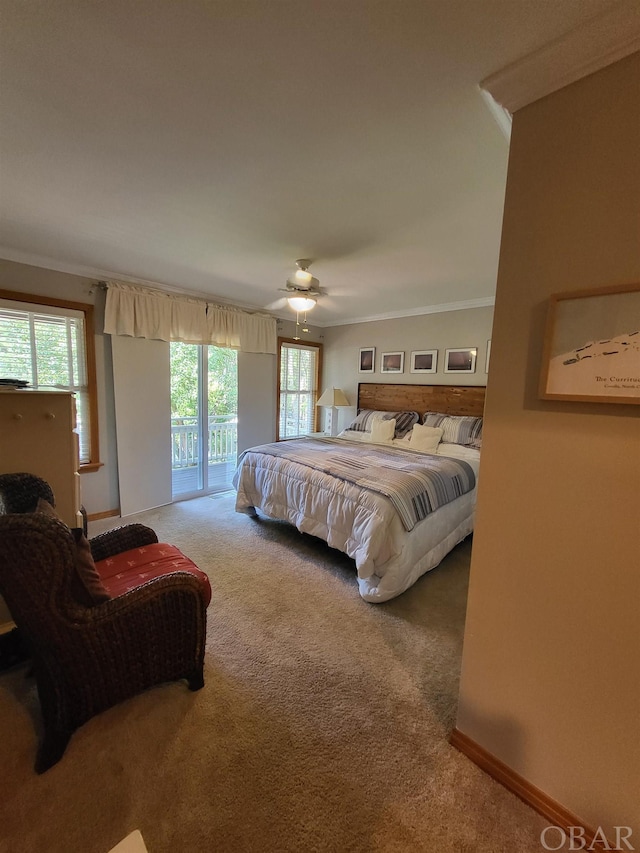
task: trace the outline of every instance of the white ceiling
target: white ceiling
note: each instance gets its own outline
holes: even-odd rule
[[[321,325],[379,316],[396,316],[453,304],[490,304],[495,290],[508,143],[479,92],[478,82],[614,6],[613,0],[115,0],[1,0],[0,256],[67,271],[145,281],[255,307],[273,306],[296,258],[314,258],[312,270],[328,293],[314,310],[313,321]]]

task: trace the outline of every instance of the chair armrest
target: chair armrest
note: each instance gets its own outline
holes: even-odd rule
[[[155,532],[150,528],[140,524],[128,524],[105,532],[89,540],[93,559],[97,562],[125,551],[159,542]]]
[[[97,675],[101,690],[106,688],[110,694],[131,695],[153,684],[185,676],[203,662],[206,634],[206,609],[199,580],[188,572],[178,571],[154,579],[122,595],[83,611],[81,618],[69,623],[69,650],[78,665],[89,669],[81,674],[75,665],[66,675],[70,680],[79,676],[79,684],[94,682]],[[118,652],[105,656],[104,650],[109,648]]]
[[[127,592],[85,610],[82,622],[87,624],[91,623],[91,631],[100,630],[104,624],[120,621],[123,626],[128,618],[133,617],[131,623],[133,627],[139,626],[141,620],[149,617],[160,619],[159,626],[164,631],[167,627],[167,620],[175,616],[173,610],[183,608],[191,609],[191,599],[206,612],[200,581],[191,572],[177,570],[151,579],[145,583]]]

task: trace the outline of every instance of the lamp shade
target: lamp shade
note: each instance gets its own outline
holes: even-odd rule
[[[317,406],[334,407],[348,407],[350,404],[343,391],[338,388],[331,387],[326,389],[316,403]]]

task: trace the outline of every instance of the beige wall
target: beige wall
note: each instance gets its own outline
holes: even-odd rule
[[[412,384],[448,384],[485,385],[488,379],[485,370],[487,343],[491,338],[493,307],[483,307],[332,327],[324,330],[325,358],[323,386],[340,387],[354,405],[349,409],[339,410],[339,427],[344,428],[356,412],[357,387],[359,382],[398,382]],[[475,373],[463,376],[444,372],[445,348],[476,347],[478,351]],[[410,374],[410,357],[412,351],[438,349],[437,374]],[[401,351],[405,352],[404,373],[400,375],[380,373],[380,354],[387,351]],[[359,349],[365,347],[376,347],[375,374],[362,374],[358,373]]]
[[[640,843],[640,698],[638,668],[640,649],[640,406],[544,402],[536,397],[547,298],[551,293],[640,281],[640,54],[636,54],[527,107],[514,116],[503,229],[472,566],[457,728],[592,826],[603,825],[614,839],[613,825],[630,825]],[[639,318],[629,318],[630,325],[640,326]]]

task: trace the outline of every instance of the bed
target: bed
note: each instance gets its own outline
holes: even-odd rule
[[[268,517],[291,522],[300,532],[313,535],[355,559],[359,591],[364,601],[381,603],[404,593],[419,577],[439,564],[445,556],[473,530],[478,475],[485,388],[476,386],[403,385],[387,383],[359,383],[356,419],[336,437],[314,437],[274,443],[248,449],[241,454],[234,478],[237,511],[256,516],[258,509]]]

